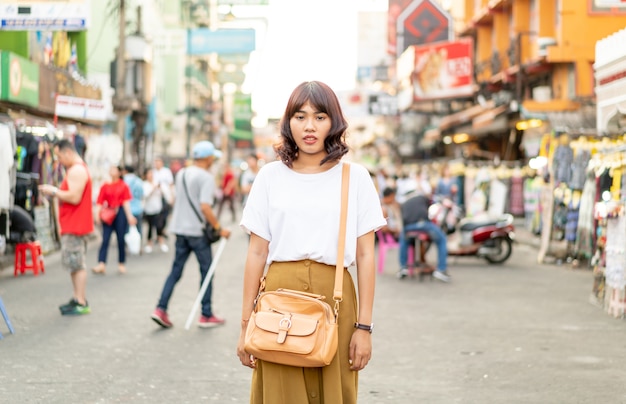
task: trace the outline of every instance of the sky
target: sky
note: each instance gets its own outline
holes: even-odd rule
[[[355,86],[357,47],[357,11],[383,11],[387,9],[387,0],[269,0],[269,5],[258,7],[233,7],[233,13],[241,20],[238,24],[248,24],[257,30],[257,50],[252,54],[246,70],[246,80],[242,91],[252,93],[253,110],[257,113],[260,123],[269,118],[278,118],[282,115],[290,94],[295,87],[303,81],[316,80],[323,81],[336,91],[349,90]],[[266,13],[266,23],[261,19],[253,20],[259,9]]]

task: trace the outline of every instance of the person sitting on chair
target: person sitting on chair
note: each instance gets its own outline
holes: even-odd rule
[[[415,231],[419,231],[427,233],[431,241],[436,244],[438,252],[438,259],[437,268],[433,275],[436,278],[444,282],[450,282],[451,278],[447,271],[447,243],[446,236],[440,228],[429,219],[428,214],[428,210],[430,203],[429,198],[423,195],[417,195],[411,197],[401,205],[403,224],[403,230],[400,234],[400,238],[399,242],[400,246],[400,271],[398,275],[401,279],[407,276],[408,270],[407,266],[409,241],[407,237],[407,232]]]
[[[381,232],[389,234],[398,242],[402,228],[402,216],[400,204],[396,201],[396,189],[389,187],[385,187],[383,191],[382,203],[383,213],[388,223],[380,229]]]

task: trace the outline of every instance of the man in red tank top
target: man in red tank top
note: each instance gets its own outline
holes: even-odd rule
[[[62,263],[70,271],[73,287],[73,296],[69,303],[59,306],[62,315],[78,315],[91,313],[86,298],[86,283],[87,277],[85,259],[87,244],[87,237],[94,229],[92,206],[92,182],[86,165],[69,140],[63,139],[55,145],[54,152],[59,162],[66,168],[66,175],[59,188],[49,185],[43,185],[39,188],[44,195],[55,197],[59,200],[59,220],[61,237]]]

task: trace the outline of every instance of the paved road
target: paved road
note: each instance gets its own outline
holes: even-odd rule
[[[397,280],[392,274],[397,267],[391,254],[387,264],[388,272],[378,277],[375,315],[374,356],[368,368],[360,374],[359,404],[389,403],[626,403],[626,383],[624,339],[626,323],[613,319],[587,301],[592,283],[590,271],[536,264],[536,250],[527,245],[517,245],[512,259],[503,267],[489,266],[477,259],[450,259],[453,283],[419,282],[415,279]],[[1,321],[0,330],[6,337],[0,341],[0,403],[247,403],[251,372],[240,365],[234,351],[239,329],[241,280],[247,237],[236,228],[215,276],[214,311],[228,320],[224,327],[213,329],[183,328],[200,284],[194,261],[190,261],[171,303],[170,313],[176,327],[163,331],[149,318],[171,263],[172,253],[155,253],[129,259],[127,276],[116,275],[113,265],[106,276],[89,275],[88,297],[93,313],[77,318],[59,316],[57,306],[71,297],[69,276],[58,265],[58,255],[49,256],[46,275],[35,277],[31,275],[14,278],[11,268],[0,272],[0,292],[17,332],[11,336]],[[89,261],[95,263],[96,248],[90,248]],[[117,253],[112,247],[110,255],[114,262]]]

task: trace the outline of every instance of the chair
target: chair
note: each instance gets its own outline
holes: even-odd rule
[[[376,232],[378,240],[378,273],[380,274],[384,273],[384,265],[386,257],[387,251],[391,249],[395,249],[399,250],[399,243],[393,237],[390,233],[386,233],[379,230]],[[412,270],[414,263],[414,246],[410,244],[408,252],[408,260],[409,270],[413,271]]]
[[[0,299],[0,313],[1,313],[8,328],[11,334],[14,334],[14,330],[7,313],[5,307],[1,298]],[[0,334],[0,339],[4,338],[3,337],[1,333]]]
[[[41,246],[41,244],[37,241],[33,242],[23,243],[18,243],[15,248],[14,272],[14,276],[18,276],[18,273],[24,274],[26,270],[31,270],[36,277],[40,271],[45,274],[45,268]],[[30,263],[28,262],[27,257],[28,253],[30,256]]]

